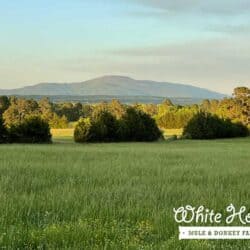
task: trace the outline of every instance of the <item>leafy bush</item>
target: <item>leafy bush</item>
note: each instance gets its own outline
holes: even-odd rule
[[[91,137],[91,122],[90,118],[84,118],[80,119],[75,128],[74,133],[74,138],[75,142],[77,142],[81,143],[90,141]]]
[[[8,140],[8,132],[5,126],[4,121],[1,115],[0,118],[0,143],[6,143]]]
[[[50,128],[48,123],[38,116],[30,116],[32,117],[25,118],[23,122],[19,123],[20,124],[11,125],[9,129],[10,142],[19,143],[50,143],[51,141],[51,137]]]
[[[118,141],[118,137],[117,133],[118,129],[118,123],[115,117],[108,111],[102,110],[97,111],[99,112],[94,112],[91,118],[89,118],[81,119],[78,123],[75,129],[74,136],[76,142],[109,142]]]
[[[121,128],[122,134],[122,139],[126,141],[153,141],[157,140],[163,135],[156,124],[155,120],[152,118],[147,114],[139,110],[130,107],[126,111],[121,120],[122,126],[122,130]]]
[[[249,135],[249,130],[247,126],[246,126],[242,123],[241,122],[233,123],[228,119],[224,121],[227,127],[225,135],[227,135],[224,137],[245,137]]]
[[[183,136],[186,138],[195,139],[207,139],[224,138],[241,137],[245,137],[249,135],[249,131],[247,127],[240,123],[232,123],[229,119],[225,120],[218,117],[218,116],[203,112],[200,112],[194,116],[185,127],[183,132]]]
[[[162,135],[154,120],[148,115],[140,111],[133,108],[128,108],[123,116],[118,121],[109,111],[103,110],[99,110],[93,113],[91,118],[81,119],[78,123],[75,129],[74,136],[76,142],[103,142],[126,141],[153,141],[159,139]]]
[[[92,141],[97,142],[99,141],[104,142],[108,142],[117,141],[118,139],[117,133],[118,127],[118,123],[116,118],[110,112],[105,110],[102,110],[96,113],[93,113],[92,124],[91,132],[92,134]]]

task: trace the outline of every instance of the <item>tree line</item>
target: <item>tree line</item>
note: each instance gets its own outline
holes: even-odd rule
[[[35,130],[44,130],[44,136],[38,133],[37,137],[46,137],[46,142],[51,141],[50,128],[65,128],[69,127],[71,122],[78,122],[75,132],[75,141],[97,141],[148,141],[162,137],[159,129],[167,129],[184,128],[185,135],[195,133],[192,131],[205,130],[209,134],[212,130],[217,125],[216,131],[213,136],[204,136],[204,138],[215,137],[213,138],[223,137],[240,136],[247,132],[240,124],[245,127],[250,126],[250,89],[246,87],[240,87],[235,89],[232,97],[219,100],[205,100],[199,105],[189,105],[185,106],[175,105],[167,98],[163,103],[157,105],[153,104],[141,104],[137,103],[132,105],[123,104],[116,100],[91,105],[78,103],[51,103],[48,98],[44,98],[39,101],[21,98],[4,96],[0,97],[0,135],[3,142],[5,137],[11,142],[26,141],[39,141],[39,138],[35,138]],[[210,129],[206,124],[215,124]],[[223,134],[222,130],[228,131],[227,135]],[[154,138],[150,139],[150,132]],[[193,138],[198,137],[194,134]],[[146,131],[144,134],[140,131]]]
[[[113,100],[109,103],[105,102],[94,104],[70,103],[71,102],[61,103],[51,103],[48,98],[44,98],[37,102],[36,100],[13,97],[8,97],[4,96],[0,97],[0,116],[1,114],[7,125],[19,123],[23,121],[27,117],[31,115],[41,116],[44,120],[48,122],[51,128],[67,128],[71,122],[75,122],[82,118],[90,118],[95,111],[104,109],[109,111],[118,119],[123,116],[126,110],[130,106],[147,114],[148,114],[155,119],[159,127],[165,129],[176,129],[185,127],[192,117],[200,111],[208,112],[224,119],[229,119],[235,122],[242,122],[245,126],[250,126],[250,89],[246,87],[239,87],[234,90],[233,97],[220,100],[205,100],[199,105],[196,104],[183,106],[179,105],[174,105],[169,99],[165,99],[162,104],[138,104],[128,105],[120,103],[118,100]]]

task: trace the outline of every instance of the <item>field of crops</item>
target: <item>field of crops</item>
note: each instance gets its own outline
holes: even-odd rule
[[[193,141],[183,140],[154,143],[87,144],[83,145],[74,144],[69,134],[65,137],[62,133],[56,136],[55,143],[50,145],[0,145],[0,195],[1,199],[0,208],[0,247],[15,249],[45,248],[104,249],[219,249],[223,246],[226,249],[246,249],[250,243],[246,241],[178,241],[178,227],[173,217],[173,208],[189,204],[194,206],[203,205],[223,212],[224,208],[232,202],[237,206],[245,205],[250,207],[250,139],[219,140],[211,141]]]

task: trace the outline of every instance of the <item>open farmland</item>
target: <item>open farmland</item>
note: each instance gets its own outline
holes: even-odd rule
[[[250,208],[250,139],[215,140],[211,141],[195,141],[181,140],[169,142],[149,143],[87,144],[82,145],[73,143],[69,136],[62,133],[55,138],[55,143],[50,145],[0,145],[0,167],[1,175],[0,184],[1,208],[0,219],[0,246],[13,249],[20,248],[28,248],[119,249],[208,249],[225,247],[225,249],[247,249],[249,241],[178,241],[178,226],[173,217],[173,208],[189,204],[195,206],[204,205],[222,212],[225,207],[231,203],[237,206],[245,205]]]

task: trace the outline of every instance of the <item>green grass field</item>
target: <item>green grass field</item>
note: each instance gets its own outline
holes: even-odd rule
[[[178,226],[174,220],[172,211],[174,207],[190,204],[195,206],[202,205],[221,211],[232,202],[237,206],[245,205],[250,207],[250,139],[219,140],[211,141],[195,141],[181,140],[169,142],[147,143],[91,144],[80,145],[73,143],[69,137],[65,138],[62,133],[55,138],[55,143],[51,145],[0,145],[0,195],[1,199],[0,208],[0,247],[11,249],[56,249],[172,249],[246,249],[250,245],[249,241],[178,241]]]

